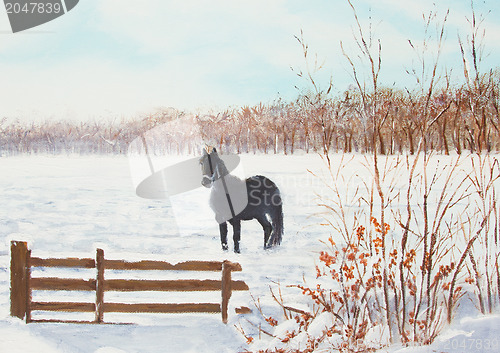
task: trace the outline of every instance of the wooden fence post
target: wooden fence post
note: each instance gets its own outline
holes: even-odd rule
[[[231,281],[232,281],[231,276],[231,265],[229,261],[225,260],[222,265],[222,290],[221,288],[222,296],[221,310],[222,314],[222,320],[226,325],[228,318],[228,305],[232,290]]]
[[[23,320],[27,313],[27,307],[29,299],[28,290],[28,274],[29,276],[28,261],[29,253],[26,242],[16,241],[11,241],[11,289],[10,293],[11,307],[11,316],[15,316]]]
[[[26,316],[26,323],[30,323],[31,321],[31,306],[32,298],[31,277],[31,249],[28,249],[27,253],[26,262]]]
[[[96,312],[95,323],[103,323],[104,304],[103,306],[104,294],[104,251],[101,249],[97,249],[96,258],[97,277],[96,284]]]

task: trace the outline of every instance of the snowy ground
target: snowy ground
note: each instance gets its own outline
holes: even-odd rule
[[[229,260],[241,263],[244,271],[233,275],[249,284],[250,292],[233,293],[230,306],[253,306],[250,294],[263,300],[263,308],[273,308],[269,295],[269,286],[277,282],[287,284],[300,282],[303,275],[313,275],[315,259],[323,246],[318,240],[328,238],[328,229],[318,225],[320,218],[313,215],[320,210],[316,204],[315,193],[324,194],[325,189],[320,179],[308,174],[307,169],[317,172],[324,170],[323,161],[316,155],[271,156],[244,155],[241,161],[246,175],[261,174],[268,176],[278,184],[284,197],[285,231],[282,246],[270,251],[262,250],[263,234],[258,222],[243,222],[241,254],[221,251],[217,225],[206,208],[200,208],[195,195],[186,194],[185,199],[165,200],[149,200],[136,197],[127,157],[31,156],[0,158],[0,180],[2,205],[0,212],[0,352],[94,352],[103,353],[136,352],[237,352],[247,348],[244,339],[234,327],[243,317],[230,313],[229,324],[223,325],[219,315],[204,314],[150,315],[119,315],[105,314],[105,321],[136,323],[132,325],[26,324],[9,316],[9,249],[11,240],[27,240],[34,256],[47,257],[94,257],[96,248],[104,248],[106,258],[127,259],[158,259],[171,262],[190,260]],[[406,348],[404,352],[444,351],[449,352],[498,351],[497,335],[500,331],[500,316],[481,318],[472,310],[454,323],[431,348]],[[370,175],[363,166],[364,157],[356,156],[351,167],[368,180]],[[179,207],[191,208],[187,214],[202,210],[196,219],[186,219],[179,215]],[[178,296],[158,298],[158,294],[145,293],[153,298],[175,302],[185,299]],[[113,294],[122,300],[135,301],[126,294]],[[335,156],[333,162],[340,163],[341,156]],[[245,318],[259,317],[255,312]],[[48,293],[34,293],[42,298]],[[391,347],[391,351],[397,351],[399,347]],[[67,276],[80,276],[76,272]],[[155,273],[153,278],[164,275]]]

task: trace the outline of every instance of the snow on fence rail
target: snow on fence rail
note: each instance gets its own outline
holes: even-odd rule
[[[146,261],[128,262],[124,260],[109,260],[104,258],[104,253],[103,249],[97,249],[96,259],[88,258],[50,258],[44,259],[32,256],[26,242],[18,241],[11,241],[11,315],[24,319],[28,322],[47,322],[104,323],[103,317],[105,312],[126,313],[182,313],[189,312],[212,313],[222,313],[222,321],[227,324],[228,314],[228,303],[233,291],[240,291],[249,289],[246,283],[240,280],[231,280],[231,272],[243,270],[240,264],[227,261],[190,261],[173,264],[161,261]],[[182,292],[201,291],[221,291],[221,303],[136,303],[132,304],[120,303],[109,303],[104,301],[104,291],[178,291]],[[200,279],[158,280],[105,279],[104,272],[108,270],[152,270],[175,271],[209,271],[216,272],[221,271],[222,276],[221,280]],[[32,301],[32,290],[95,291],[96,295],[95,303],[83,302],[38,302]],[[82,279],[47,277],[31,277],[32,268],[37,267],[82,268],[97,269],[96,279]],[[33,320],[30,315],[34,311],[81,312],[95,312],[95,321],[43,320]],[[236,308],[236,313],[248,313],[251,309],[244,307]]]

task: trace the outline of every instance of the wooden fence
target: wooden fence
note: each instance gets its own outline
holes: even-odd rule
[[[173,264],[161,261],[146,261],[129,262],[122,260],[111,260],[105,259],[103,249],[97,249],[96,259],[88,258],[50,258],[44,259],[32,256],[26,242],[11,241],[11,315],[21,318],[25,318],[27,323],[34,322],[104,323],[104,313],[112,312],[119,313],[182,313],[187,312],[222,313],[222,322],[227,323],[228,315],[228,305],[232,291],[248,290],[246,283],[240,280],[231,280],[231,272],[242,270],[240,264],[227,261],[190,261]],[[182,292],[201,291],[221,291],[221,303],[141,303],[133,304],[104,302],[104,291],[178,291]],[[200,279],[157,280],[105,279],[105,270],[152,270],[175,271],[221,271],[221,280]],[[96,295],[96,302],[32,302],[32,290],[94,291]],[[31,277],[31,270],[36,267],[85,268],[96,268],[96,279],[80,279],[49,277]],[[43,320],[35,320],[30,316],[33,311],[82,312],[95,312],[95,321]],[[248,313],[251,309],[244,307],[237,308],[236,313]]]

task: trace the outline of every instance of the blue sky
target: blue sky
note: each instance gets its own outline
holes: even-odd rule
[[[83,120],[129,117],[151,112],[160,107],[172,107],[193,112],[270,102],[278,97],[291,101],[298,95],[297,87],[305,90],[309,83],[298,78],[290,67],[298,71],[306,68],[300,45],[295,38],[302,32],[309,47],[312,67],[315,53],[324,67],[314,76],[324,86],[332,76],[336,91],[342,91],[352,84],[349,66],[340,49],[340,40],[353,59],[358,53],[353,38],[354,17],[346,0],[296,0],[212,1],[190,0],[177,1],[157,0],[80,0],[79,4],[67,14],[51,22],[24,32],[12,34],[5,11],[0,11],[0,72],[2,76],[0,87],[0,116],[27,121],[65,118]],[[375,36],[382,42],[382,69],[380,79],[385,84],[411,88],[414,80],[404,72],[416,65],[416,56],[408,43],[408,38],[417,44],[422,40],[424,26],[421,14],[434,10],[441,19],[449,8],[447,40],[443,50],[442,67],[453,68],[458,81],[462,72],[457,35],[465,41],[469,31],[466,16],[470,17],[470,0],[445,0],[436,5],[427,0],[417,1],[391,0],[353,1],[365,30],[372,19]],[[497,0],[475,1],[476,12],[487,15],[482,27],[486,30],[483,70],[497,67],[500,57],[500,5]],[[431,42],[429,59],[434,53]]]

